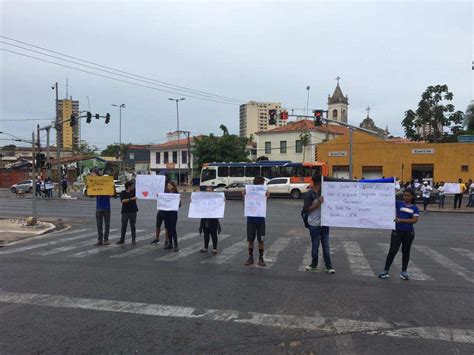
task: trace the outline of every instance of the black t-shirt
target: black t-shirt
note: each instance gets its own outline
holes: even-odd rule
[[[138,209],[136,201],[137,200],[133,200],[126,203],[122,203],[122,206],[121,213],[125,213],[138,212]],[[135,190],[130,191],[132,192],[123,191],[120,193],[120,197],[121,201],[135,197]]]

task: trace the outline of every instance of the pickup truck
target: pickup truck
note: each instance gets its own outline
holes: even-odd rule
[[[267,188],[271,195],[286,195],[290,196],[295,199],[299,199],[302,195],[307,193],[311,186],[307,183],[291,183],[290,178],[282,177],[284,178],[274,178],[267,182]]]

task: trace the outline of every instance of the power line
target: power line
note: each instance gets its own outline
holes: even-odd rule
[[[85,63],[91,64],[96,67],[93,67],[61,58],[37,51],[19,46],[6,42],[0,41],[2,43],[20,48],[47,56],[97,70],[104,71],[111,74],[129,78],[131,76],[153,82],[158,83],[153,85],[162,86],[175,90],[178,89],[184,91],[190,92],[197,95],[206,96],[212,98],[240,103],[245,102],[245,100],[214,94],[201,90],[197,90],[183,86],[173,84],[163,81],[128,72],[99,64],[94,62],[85,60],[56,51],[14,39],[6,36],[0,35],[0,37],[4,38],[10,41],[12,41],[48,52],[57,54],[64,57],[69,58]],[[103,68],[117,72],[113,73],[99,68]],[[140,79],[130,78],[137,81]],[[126,75],[117,74],[117,73],[126,74]]]
[[[10,50],[4,48],[0,48],[0,50],[29,58],[48,63],[56,65],[70,69],[105,78],[112,80],[129,84],[150,89],[157,91],[171,93],[179,95],[182,95],[182,93],[160,89],[150,86],[136,83],[108,76],[102,74],[96,73],[81,69],[59,63],[36,57],[21,53]],[[186,94],[186,97],[189,97],[201,100],[211,101],[213,102],[230,105],[238,105],[237,103],[233,103],[215,100],[209,98],[199,97],[194,96]]]
[[[35,119],[31,118],[32,119],[0,119],[0,121],[6,122],[11,121],[9,122],[14,122],[31,121],[52,121],[55,119],[53,118],[39,118]]]

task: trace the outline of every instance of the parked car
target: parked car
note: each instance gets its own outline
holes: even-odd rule
[[[274,178],[270,180],[267,184],[268,190],[272,196],[280,195],[285,196],[290,196],[295,199],[299,199],[302,195],[306,194],[311,187],[308,183],[291,183],[290,178],[283,178]]]
[[[114,183],[116,194],[120,194],[123,191],[125,191],[125,187],[124,183],[123,183],[119,180],[114,180]],[[84,196],[88,196],[87,193],[87,188],[85,185],[83,189],[83,194]]]
[[[22,190],[27,193],[28,193],[32,192],[33,188],[33,181],[31,180],[23,180],[11,186],[11,188],[10,188],[12,193],[16,193],[18,190]]]
[[[245,189],[245,183],[239,182],[235,182],[237,183],[232,183],[228,185],[225,187],[220,187],[213,190],[216,192],[224,192],[226,199],[242,199],[243,197],[242,193]]]

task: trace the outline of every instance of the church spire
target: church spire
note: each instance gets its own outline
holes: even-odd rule
[[[334,104],[341,103],[348,105],[348,97],[344,96],[339,84],[341,77],[337,76],[336,78],[337,84],[332,96],[328,95],[328,105]]]

